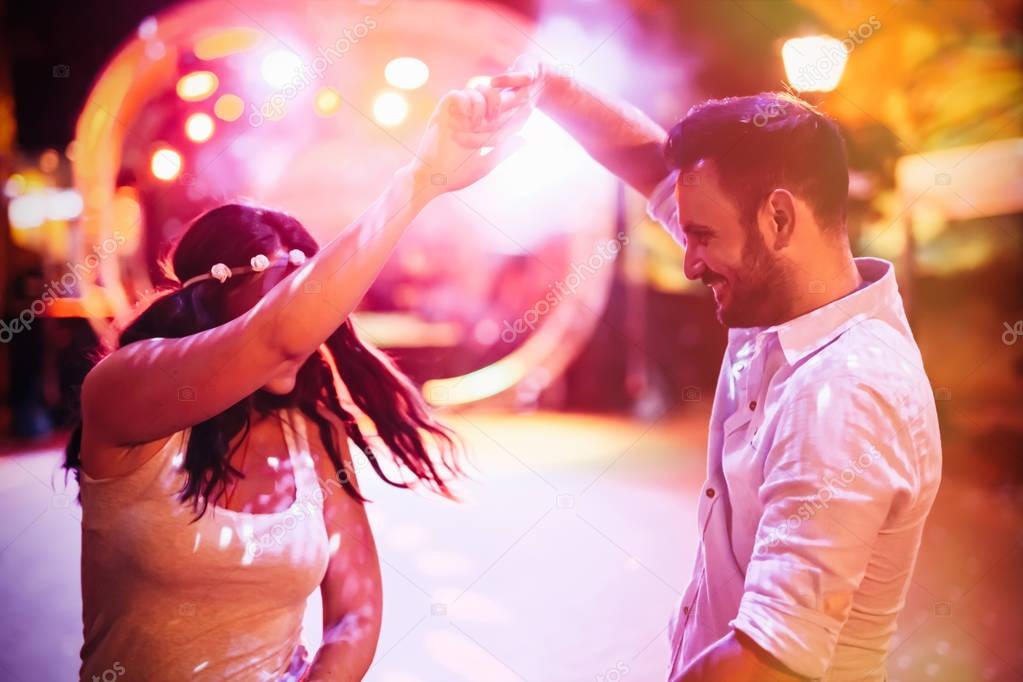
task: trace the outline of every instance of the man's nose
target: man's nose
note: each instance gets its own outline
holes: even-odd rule
[[[704,262],[697,252],[699,250],[694,248],[690,248],[685,251],[683,267],[685,276],[690,280],[696,280],[700,278],[706,269]]]

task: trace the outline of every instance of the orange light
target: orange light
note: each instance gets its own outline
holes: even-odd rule
[[[319,90],[316,94],[314,107],[317,113],[322,116],[328,116],[334,113],[339,109],[342,102],[340,95],[333,88],[325,87]]]
[[[244,27],[227,29],[204,37],[196,41],[194,51],[196,57],[202,60],[211,60],[224,57],[251,49],[261,41],[264,35],[260,30]]]
[[[152,173],[155,178],[167,182],[172,181],[178,177],[181,171],[183,163],[181,155],[175,150],[166,146],[162,146],[155,150],[151,158],[150,167]]]
[[[215,127],[214,121],[208,114],[202,113],[194,113],[187,118],[185,124],[185,132],[187,137],[194,142],[201,143],[210,139],[214,133]]]
[[[185,101],[200,101],[209,97],[217,88],[219,84],[217,76],[213,73],[209,71],[195,71],[184,76],[178,81],[176,89],[178,96]]]
[[[58,152],[53,149],[47,149],[40,155],[39,164],[40,169],[45,173],[52,173],[57,170],[60,162],[60,158]]]
[[[244,111],[244,102],[239,96],[232,94],[224,94],[217,99],[214,105],[214,112],[217,117],[225,121],[230,122],[237,120]]]

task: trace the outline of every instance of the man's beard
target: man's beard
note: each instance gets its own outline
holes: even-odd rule
[[[788,270],[782,260],[772,253],[757,230],[749,229],[743,249],[741,272],[729,283],[730,291],[728,304],[718,308],[718,319],[724,326],[731,328],[764,327],[787,321],[786,312],[790,306],[790,278]]]

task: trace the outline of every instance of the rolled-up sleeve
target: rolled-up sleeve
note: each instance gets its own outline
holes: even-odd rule
[[[898,414],[887,397],[855,377],[843,377],[800,390],[780,413],[775,439],[764,463],[764,481],[758,492],[763,510],[737,616],[731,623],[795,673],[812,678],[821,677],[828,669],[840,632],[849,615],[853,596],[864,577],[874,541],[888,516],[896,492],[904,486],[905,443],[898,444]]]
[[[650,218],[660,223],[680,245],[681,243],[681,234],[678,217],[677,203],[675,197],[675,189],[679,175],[679,171],[674,171],[658,184],[650,196],[647,207],[647,213]]]

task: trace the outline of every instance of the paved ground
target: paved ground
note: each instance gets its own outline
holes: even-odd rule
[[[373,502],[369,511],[381,553],[385,585],[384,627],[377,657],[367,679],[378,682],[662,680],[668,655],[665,627],[670,610],[685,584],[694,554],[695,501],[704,470],[705,415],[667,419],[652,424],[613,418],[543,414],[511,417],[473,413],[451,419],[471,447],[474,472],[460,505],[390,488],[362,476]],[[984,491],[963,481],[946,480],[930,525],[889,668],[892,682],[1023,679],[1020,563],[1023,556],[1023,498],[1017,490]],[[53,448],[0,458],[0,678],[14,681],[73,680],[81,638],[79,585],[79,510],[56,468],[58,453]],[[307,615],[311,640],[318,639],[319,609],[314,602]]]

